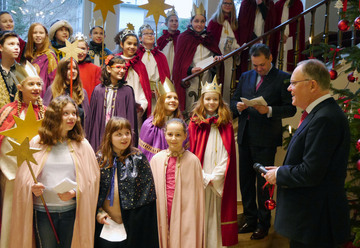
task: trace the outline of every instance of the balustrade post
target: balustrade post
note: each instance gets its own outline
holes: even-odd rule
[[[326,3],[325,20],[324,30],[323,37],[323,41],[325,44],[329,44],[328,43],[329,36],[328,38],[329,32],[329,14],[330,0],[327,0]]]

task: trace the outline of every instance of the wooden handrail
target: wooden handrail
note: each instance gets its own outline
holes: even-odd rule
[[[243,45],[239,48],[231,52],[224,56],[223,55],[223,59],[216,61],[210,65],[206,67],[200,71],[190,75],[183,79],[182,78],[182,83],[186,88],[186,82],[197,76],[198,76],[203,73],[207,70],[213,67],[227,59],[228,59],[236,55],[241,53],[243,51],[250,48],[253,44],[257,43],[260,41],[284,28],[291,23],[295,22],[299,19],[311,11],[313,16],[314,15],[317,8],[321,7],[323,4],[327,4],[325,18],[326,18],[325,22],[328,22],[328,11],[329,5],[331,0],[322,0],[322,1],[316,4],[304,11],[298,15],[281,24],[273,29],[267,32],[253,40]],[[324,35],[323,37],[325,42],[329,41],[328,40],[328,23],[325,23],[324,31]],[[313,29],[312,31],[312,40],[313,38]]]

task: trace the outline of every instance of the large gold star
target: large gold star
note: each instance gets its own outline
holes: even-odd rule
[[[94,13],[96,10],[100,10],[102,15],[102,17],[105,23],[107,15],[108,11],[109,11],[115,14],[114,5],[120,4],[124,2],[120,0],[88,0],[93,3],[96,4],[94,8]]]
[[[30,103],[24,120],[16,116],[13,116],[14,119],[17,126],[13,128],[5,131],[0,132],[1,135],[7,136],[12,138],[18,141],[18,142],[22,142],[27,136],[31,141],[32,138],[38,134],[38,130],[41,125],[42,121],[43,120],[37,120],[36,117],[31,101]]]
[[[20,167],[23,162],[26,161],[31,162],[35,164],[37,164],[36,160],[34,159],[33,154],[40,151],[42,149],[35,148],[31,148],[29,144],[29,139],[28,137],[20,144],[10,139],[8,139],[9,142],[13,148],[14,149],[7,153],[6,154],[6,155],[11,156],[16,156],[17,158],[17,166]]]
[[[148,12],[146,16],[147,17],[151,15],[153,15],[155,22],[156,26],[157,26],[160,16],[164,16],[166,19],[165,10],[174,7],[172,6],[167,4],[166,5],[164,0],[148,0],[148,4],[140,5],[138,7],[148,10]]]
[[[77,40],[73,43],[71,43],[67,40],[65,40],[66,46],[62,48],[58,49],[60,50],[66,54],[65,57],[66,60],[71,58],[71,57],[78,61],[78,53],[82,52],[83,51],[79,48],[78,47],[78,40]]]

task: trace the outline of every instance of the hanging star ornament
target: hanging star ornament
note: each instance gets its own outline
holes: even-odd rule
[[[343,8],[343,4],[341,0],[337,0],[337,2],[336,2],[334,7],[337,9],[338,9],[337,11],[338,15],[340,10],[341,9]]]
[[[24,120],[14,115],[13,117],[15,121],[16,125],[17,126],[13,128],[5,131],[0,132],[1,135],[7,136],[16,140],[21,143],[27,137],[31,140],[32,138],[38,134],[38,130],[41,126],[42,120],[38,120],[36,119],[36,115],[33,109],[32,103],[30,101],[26,115]]]
[[[33,156],[34,153],[41,151],[41,149],[35,148],[31,148],[29,143],[29,139],[28,137],[20,144],[10,139],[8,139],[8,140],[14,150],[9,151],[11,152],[6,153],[6,155],[11,156],[16,156],[17,158],[17,165],[19,168],[24,161],[31,162],[35,164],[37,164],[37,163]]]
[[[79,48],[78,47],[78,40],[74,41],[76,42],[71,43],[67,40],[65,40],[66,46],[62,48],[58,49],[61,51],[65,53],[66,54],[65,57],[66,60],[70,59],[71,57],[77,61],[78,61],[78,53],[82,52],[83,51]]]
[[[166,18],[165,10],[172,8],[173,6],[167,4],[166,5],[164,0],[148,0],[148,3],[143,5],[139,5],[138,7],[148,10],[146,17],[153,15],[156,26],[157,26],[160,16],[162,16]]]
[[[100,10],[104,21],[105,23],[107,15],[108,11],[109,11],[115,14],[114,4],[115,5],[120,4],[124,2],[120,0],[89,0],[89,1],[94,3],[95,5],[93,13],[94,12],[97,10]]]
[[[347,62],[343,57],[340,61],[341,66],[344,66]]]

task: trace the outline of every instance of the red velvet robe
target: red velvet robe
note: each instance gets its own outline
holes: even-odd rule
[[[238,27],[239,37],[239,45],[241,46],[245,43],[251,41],[253,37],[252,38],[254,28],[254,24],[256,13],[257,5],[255,0],[243,0],[241,4],[239,12],[238,21],[239,29]],[[274,4],[272,0],[265,0],[265,3],[268,9],[267,16],[265,22],[264,29],[264,33],[265,33],[275,27],[275,17]],[[248,61],[249,53],[248,55],[249,48],[247,50],[241,53],[241,72],[244,72],[248,70]]]
[[[216,20],[212,19],[209,23],[207,29],[207,31],[211,33],[215,40],[216,44],[219,44],[222,32],[223,26],[223,25],[218,23]],[[238,30],[233,30],[235,37],[239,45],[241,46],[241,44],[239,42],[239,34]],[[229,18],[225,17],[225,20],[228,20],[231,26],[231,24]]]
[[[216,43],[213,37],[210,33],[206,33],[205,37],[203,37],[189,28],[179,35],[177,45],[175,52],[173,72],[173,75],[172,75],[174,83],[179,99],[179,103],[181,110],[185,109],[186,90],[181,86],[181,80],[188,76],[187,71],[191,64],[198,45],[201,44],[212,52],[216,55],[221,55],[221,52],[218,47],[218,43]]]
[[[276,22],[276,26],[281,25],[281,20],[283,9],[285,6],[289,11],[289,20],[304,11],[303,6],[301,0],[295,0],[292,7],[288,8],[284,5],[287,0],[280,0],[275,4]],[[297,22],[294,22],[289,25],[289,37],[293,37],[293,49],[288,51],[287,56],[287,67],[282,67],[288,71],[292,71],[295,69],[294,60],[294,56],[296,36],[296,30]],[[299,61],[303,60],[306,57],[301,53],[305,48],[305,30],[304,19],[302,16],[300,23],[299,47]],[[280,32],[277,32],[273,37],[272,48],[273,60],[276,61],[278,53],[280,38]]]
[[[223,143],[228,154],[227,169],[226,167],[224,186],[221,207],[221,220],[222,246],[231,246],[238,243],[237,209],[236,172],[236,155],[234,133],[232,124],[230,121],[229,123],[218,127]],[[205,151],[211,127],[211,123],[216,123],[217,118],[213,117],[197,125],[192,119],[190,122],[188,127],[190,139],[190,151],[194,153],[200,160],[203,166]]]
[[[180,33],[179,29],[178,31],[177,29],[174,34],[171,34],[167,31],[169,30],[163,30],[163,35],[158,38],[157,42],[157,46],[160,51],[168,44],[168,42],[172,40],[174,45],[174,49],[176,49],[177,40]]]
[[[146,98],[148,102],[147,113],[148,118],[151,114],[151,97],[152,97],[151,93],[150,84],[148,76],[145,65],[141,62],[141,60],[138,55],[135,55],[130,61],[126,63],[127,68],[132,67],[138,75],[140,80],[140,83],[144,92]],[[124,53],[123,52],[119,52],[121,53],[119,53],[115,55],[120,56]],[[126,81],[127,76],[127,72],[126,71],[125,79]]]
[[[153,55],[158,66],[157,65],[158,68],[160,79],[162,83],[164,82],[166,77],[168,77],[170,80],[170,72],[166,57],[162,52],[158,51],[160,50],[156,47],[152,49],[151,52]],[[137,51],[137,53],[140,59],[141,60],[146,51],[145,52],[145,48],[141,45],[140,45]]]

